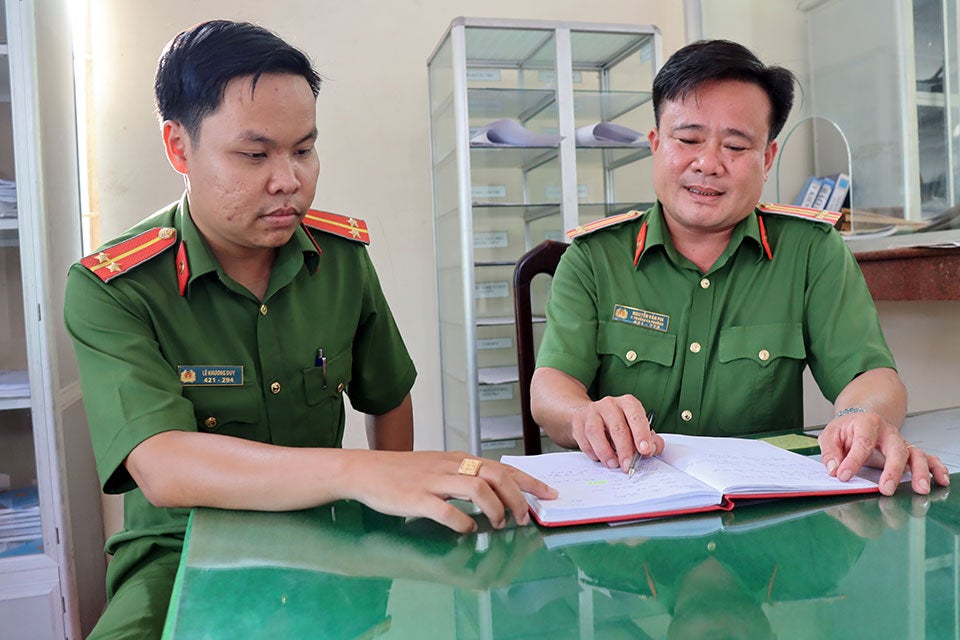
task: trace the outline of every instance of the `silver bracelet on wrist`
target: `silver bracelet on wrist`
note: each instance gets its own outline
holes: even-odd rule
[[[832,419],[836,419],[850,414],[861,413],[865,413],[868,411],[860,407],[849,407],[838,412]]]

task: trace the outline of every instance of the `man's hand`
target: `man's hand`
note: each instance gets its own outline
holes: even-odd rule
[[[636,451],[645,456],[656,455],[663,451],[665,441],[651,429],[643,405],[633,396],[605,397],[597,401],[591,400],[582,382],[559,370],[540,366],[535,370],[531,384],[531,409],[535,420],[557,444],[569,448],[578,447],[594,460],[599,461],[611,468],[619,467],[626,472]]]
[[[663,451],[664,441],[651,427],[642,404],[632,394],[615,397],[609,396],[588,404],[574,411],[571,416],[572,435],[580,449],[595,461],[600,461],[611,469],[619,466],[624,472],[628,471],[635,451],[645,456],[657,455]]]
[[[930,493],[930,476],[939,484],[945,486],[949,484],[949,473],[946,467],[936,456],[928,455],[913,445],[909,445],[901,436],[898,429],[877,412],[861,410],[837,416],[829,422],[819,437],[822,460],[829,473],[846,482],[865,465],[883,469],[879,482],[881,493],[891,496],[896,490],[904,471],[910,471],[913,490],[920,494]]]
[[[446,500],[452,498],[471,501],[486,515],[496,529],[506,526],[506,509],[510,511],[518,524],[525,525],[530,521],[527,503],[522,493],[526,491],[542,499],[555,499],[559,493],[547,485],[515,468],[492,460],[483,459],[477,475],[464,475],[458,471],[464,458],[475,458],[464,452],[404,452],[373,451],[363,452],[363,464],[350,464],[351,475],[344,484],[351,492],[347,497],[357,500],[378,511],[394,515],[427,517],[462,533],[473,531],[476,527],[476,521]]]

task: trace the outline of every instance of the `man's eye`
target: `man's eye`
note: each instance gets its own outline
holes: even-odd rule
[[[262,159],[266,158],[266,153],[260,152],[243,152],[243,155],[251,159]]]
[[[678,138],[679,142],[685,145],[691,145],[696,144],[699,142],[697,140],[688,138]]]
[[[746,147],[737,146],[733,145],[726,145],[726,148],[734,152],[740,152],[746,150]]]
[[[311,147],[303,149],[296,151],[296,155],[300,157],[306,157],[310,155],[314,149]]]

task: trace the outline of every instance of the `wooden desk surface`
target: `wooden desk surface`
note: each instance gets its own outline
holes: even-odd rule
[[[783,500],[743,507],[729,513],[671,519],[616,527],[601,525],[548,531],[532,526],[458,536],[431,521],[390,518],[351,502],[288,514],[197,509],[193,518],[163,638],[587,638],[623,637],[638,638],[699,637],[703,630],[725,628],[731,637],[756,638],[957,638],[960,608],[960,492],[939,488],[929,496],[915,496],[904,484],[894,497]],[[917,424],[925,430],[957,424],[958,410],[931,413]]]

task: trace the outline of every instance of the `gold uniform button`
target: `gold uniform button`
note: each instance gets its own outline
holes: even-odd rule
[[[260,308],[260,314],[263,316],[267,315],[268,311],[267,305],[263,304]]]
[[[629,350],[625,355],[626,359],[630,362],[632,362],[636,361],[637,357],[637,353],[633,350]]]
[[[691,352],[696,354],[700,352],[702,347],[701,344],[697,342],[692,342],[689,348]]]
[[[344,383],[340,382],[337,387],[337,391],[338,393],[342,393],[345,387]]]
[[[707,289],[710,287],[711,283],[709,279],[705,277],[700,280],[700,285],[702,289]]]
[[[218,423],[216,417],[210,416],[205,419],[204,422],[205,427],[209,429],[215,429]]]
[[[274,394],[278,394],[281,390],[281,384],[277,381],[275,381],[271,383],[270,387],[270,391]]]
[[[760,351],[759,350],[758,356],[761,361],[765,361],[769,360],[770,356],[770,352],[768,350],[764,349]]]
[[[681,414],[681,418],[683,421],[688,422],[692,420],[693,416],[692,412],[688,410],[684,410]]]
[[[711,552],[715,551],[716,547],[716,542],[712,540],[708,542],[707,547],[707,551]]]

